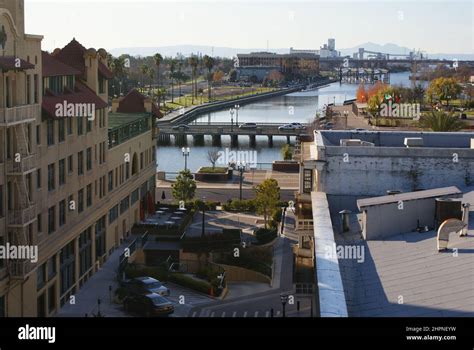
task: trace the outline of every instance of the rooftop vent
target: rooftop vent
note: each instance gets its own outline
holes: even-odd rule
[[[407,148],[412,147],[423,147],[423,138],[405,138],[404,140],[404,144]]]
[[[473,149],[474,149],[474,139],[470,139],[470,148]]]
[[[340,142],[340,146],[344,147],[359,146],[375,146],[375,144],[370,142],[363,141],[359,139],[341,139]]]

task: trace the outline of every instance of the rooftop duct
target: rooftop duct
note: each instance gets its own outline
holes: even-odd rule
[[[404,144],[407,148],[412,147],[423,147],[423,138],[408,138],[408,137],[404,139]]]

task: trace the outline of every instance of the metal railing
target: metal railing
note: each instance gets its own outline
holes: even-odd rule
[[[17,162],[13,159],[7,161],[7,174],[21,174],[29,172],[35,169],[36,167],[36,159],[35,155],[29,155],[25,156],[21,156],[20,160],[21,161]]]
[[[11,278],[16,279],[21,279],[25,278],[27,274],[29,274],[32,270],[34,266],[29,260],[18,260],[16,261],[9,261],[8,266],[8,270]]]
[[[25,225],[32,221],[36,219],[36,206],[33,204],[29,204],[31,205],[27,208],[23,209],[9,210],[8,213],[8,225]]]
[[[0,108],[0,124],[12,124],[36,119],[40,114],[40,104],[32,104],[30,105],[25,105],[17,106],[9,108]]]

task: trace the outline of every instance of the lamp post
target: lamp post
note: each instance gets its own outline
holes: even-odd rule
[[[120,87],[119,92],[119,96],[123,95],[122,94],[122,81],[120,81],[119,84]]]
[[[238,119],[238,114],[240,107],[240,106],[241,105],[237,104],[233,107],[235,107],[236,113],[236,124],[237,128],[239,126]]]
[[[246,162],[241,162],[243,163],[238,162],[237,167],[238,170],[240,175],[239,181],[240,185],[240,194],[239,198],[241,202],[242,200],[242,195],[243,177],[243,173],[245,172],[246,168]]]
[[[184,169],[186,172],[187,168],[187,158],[189,157],[190,153],[190,149],[188,146],[187,148],[183,147],[182,150],[182,154],[185,159],[185,167]]]
[[[233,132],[233,118],[235,111],[232,107],[229,111],[230,112],[231,120],[231,132]]]
[[[203,205],[202,203],[202,227],[201,238],[204,238],[205,234],[205,209],[206,207],[205,202],[206,198],[204,195],[202,198]]]
[[[286,304],[288,300],[288,295],[282,293],[280,296],[281,301],[282,305],[282,317],[286,317]]]

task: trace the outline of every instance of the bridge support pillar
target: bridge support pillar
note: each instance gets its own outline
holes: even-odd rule
[[[212,135],[212,146],[215,147],[220,147],[221,145],[221,135],[219,134],[217,135]]]
[[[159,134],[157,138],[157,144],[160,145],[166,145],[164,146],[170,145],[171,141],[171,138],[169,134]]]
[[[234,134],[232,135],[231,136],[231,147],[234,148],[238,148],[238,135]]]
[[[255,148],[256,146],[256,135],[249,135],[249,143],[250,147]]]
[[[287,140],[287,144],[291,144],[291,136],[287,135],[289,136],[286,136]]]
[[[268,135],[268,145],[271,149],[273,146],[273,135]]]
[[[204,135],[193,135],[193,140],[194,146],[204,146]]]
[[[185,134],[176,134],[174,135],[175,139],[175,144],[178,146],[186,146],[187,144],[187,135]]]

